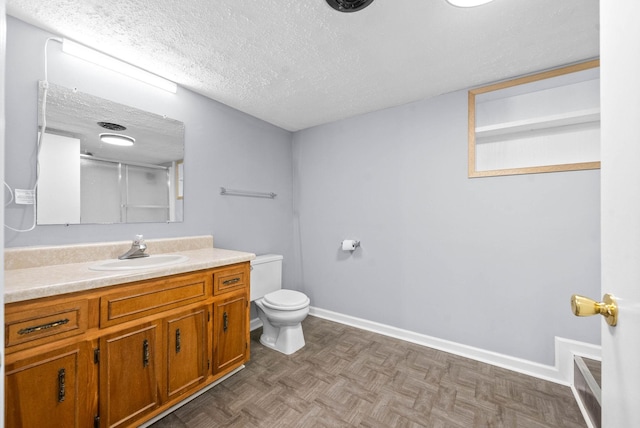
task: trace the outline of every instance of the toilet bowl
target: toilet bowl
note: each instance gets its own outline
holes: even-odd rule
[[[262,298],[255,301],[258,316],[263,325],[263,331],[259,341],[265,346],[283,353],[289,355],[304,347],[305,343],[301,322],[305,319],[309,312],[309,298],[302,293],[292,290],[281,289],[267,294]]]

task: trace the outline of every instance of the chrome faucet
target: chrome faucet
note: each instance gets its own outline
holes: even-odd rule
[[[150,255],[145,253],[147,247],[144,242],[143,235],[137,235],[133,241],[131,248],[125,253],[118,257],[119,260],[138,258],[144,257],[148,257]]]

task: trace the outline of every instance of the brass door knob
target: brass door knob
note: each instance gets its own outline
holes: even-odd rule
[[[614,326],[617,324],[618,310],[617,303],[614,296],[610,294],[605,294],[603,297],[603,302],[597,302],[594,300],[584,296],[574,294],[571,298],[571,306],[573,314],[577,316],[589,316],[598,314],[603,315],[610,326]]]

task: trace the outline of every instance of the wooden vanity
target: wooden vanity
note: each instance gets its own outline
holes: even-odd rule
[[[89,279],[75,280],[72,273],[66,288],[87,288],[82,290],[20,300],[14,296],[5,307],[5,426],[10,427],[117,427],[136,426],[158,415],[242,366],[249,358],[249,285],[252,254],[207,248],[181,252],[191,260],[181,266],[142,272],[106,273],[89,272]],[[7,285],[11,288],[11,278],[48,272],[45,266],[8,272]],[[82,271],[90,262],[70,263],[69,271]]]

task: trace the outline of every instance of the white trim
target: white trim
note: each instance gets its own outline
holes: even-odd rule
[[[581,373],[581,375],[589,388],[593,394],[598,406],[602,407],[601,402],[601,389],[593,377],[591,373],[584,373],[583,370],[589,371],[581,357],[577,359],[574,357],[573,371],[575,376],[576,367]],[[588,410],[575,386],[575,382],[571,386],[572,392],[585,421],[589,428],[595,428]],[[571,378],[575,380],[575,377]]]
[[[580,411],[587,426],[587,428],[596,428],[592,422],[590,417],[581,399],[580,398],[578,393],[573,384],[570,387]]]
[[[545,380],[567,386],[571,386],[573,382],[573,355],[577,354],[600,360],[600,346],[593,345],[557,337],[555,339],[555,366],[551,366],[450,341],[370,321],[310,306],[309,315],[321,318],[417,344],[457,355]]]
[[[259,318],[255,318],[250,320],[250,331],[253,331],[261,327],[262,327],[263,323],[262,322]]]
[[[573,385],[573,372],[574,366],[573,359],[574,355],[577,355],[591,359],[601,361],[601,348],[599,345],[595,345],[563,338],[555,337],[555,355],[556,367],[562,379],[567,379],[570,385]]]
[[[601,361],[601,347],[598,346],[556,337],[556,365],[559,366],[559,370],[562,375],[570,379],[570,387],[573,395],[588,428],[595,428],[590,416],[575,387],[574,382],[574,370],[575,366],[573,360],[575,355],[584,357],[595,360]]]

